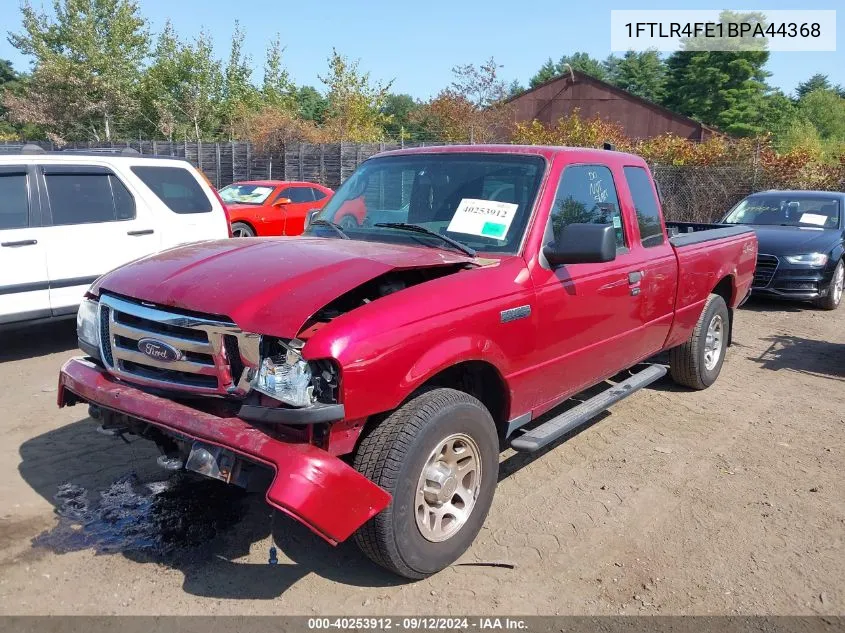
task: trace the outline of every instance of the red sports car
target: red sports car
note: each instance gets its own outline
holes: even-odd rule
[[[300,235],[304,229],[306,216],[312,209],[321,209],[331,197],[334,191],[317,183],[267,180],[236,182],[221,189],[219,193],[227,208],[234,237],[273,236],[291,236]]]

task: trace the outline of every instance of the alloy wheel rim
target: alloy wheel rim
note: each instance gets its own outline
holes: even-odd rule
[[[709,371],[713,370],[721,357],[723,336],[723,319],[719,314],[713,316],[708,326],[705,343],[704,356],[704,360],[705,368]]]
[[[425,539],[432,542],[441,542],[450,538],[465,525],[473,510],[480,490],[482,470],[479,448],[472,438],[461,432],[449,436],[439,442],[426,461],[419,478],[415,500],[414,512],[418,529]]]
[[[249,237],[249,235],[246,230],[241,228],[236,228],[238,229],[233,229],[233,237],[238,238],[242,238]]]

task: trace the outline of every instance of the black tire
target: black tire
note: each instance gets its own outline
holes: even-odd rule
[[[814,305],[819,308],[825,310],[834,310],[838,308],[841,302],[842,294],[843,280],[842,276],[845,272],[843,269],[843,262],[841,259],[837,264],[832,277],[825,296],[819,298],[814,301]]]
[[[366,556],[388,570],[410,579],[420,579],[435,573],[450,565],[468,549],[482,526],[491,505],[498,478],[499,442],[495,424],[488,410],[475,398],[463,392],[445,388],[437,388],[414,397],[372,428],[361,442],[354,459],[355,468],[390,493],[393,498],[389,506],[359,529],[355,535],[356,543]],[[445,541],[433,542],[424,537],[417,523],[416,493],[423,469],[436,448],[447,438],[456,433],[464,434],[474,440],[481,466],[480,483],[475,502],[465,523]]]
[[[731,324],[729,311],[723,298],[715,294],[710,294],[707,300],[692,335],[687,342],[670,350],[670,373],[673,380],[678,384],[697,390],[705,389],[714,383],[717,379],[724,361]],[[721,343],[718,359],[709,369],[705,360],[708,327],[718,316],[721,320]]]
[[[255,237],[255,231],[248,224],[241,222],[236,222],[232,224],[232,232],[235,237]]]

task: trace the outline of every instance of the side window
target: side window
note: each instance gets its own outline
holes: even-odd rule
[[[289,187],[283,191],[280,195],[281,198],[287,197],[294,203],[314,202],[314,200],[311,188],[309,187]]]
[[[20,172],[3,170],[0,174],[0,230],[7,229],[26,228],[29,224],[29,208],[27,182],[27,175],[24,167]]]
[[[133,198],[120,180],[106,169],[96,167],[74,166],[44,166],[43,171],[49,197],[53,226],[109,222],[135,218],[135,207]]]
[[[188,214],[209,212],[213,209],[211,202],[198,181],[188,169],[180,167],[150,166],[132,166],[131,170],[171,211],[181,214]]]
[[[321,190],[315,188],[311,188],[312,195],[314,200],[317,201],[324,199],[327,195],[326,193]]]
[[[615,228],[617,249],[625,248],[626,242],[616,189],[611,172],[607,167],[599,165],[573,165],[565,168],[559,184],[551,213],[552,225],[556,238],[563,227],[570,224],[579,223],[610,224]]]
[[[625,177],[633,199],[641,240],[644,247],[653,247],[661,245],[664,241],[663,229],[660,221],[659,206],[648,173],[642,167],[624,167]]]

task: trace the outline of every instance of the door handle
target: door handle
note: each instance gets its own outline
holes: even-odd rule
[[[628,274],[628,280],[629,284],[634,285],[632,284],[637,284],[641,281],[645,274],[641,271],[635,271]]]
[[[154,233],[154,229],[146,229],[144,230],[129,231],[128,230],[127,235],[132,236],[138,236],[149,235]]]
[[[0,243],[0,246],[5,247],[17,247],[33,245],[37,245],[37,240],[33,239],[28,240],[24,240],[7,242]]]

